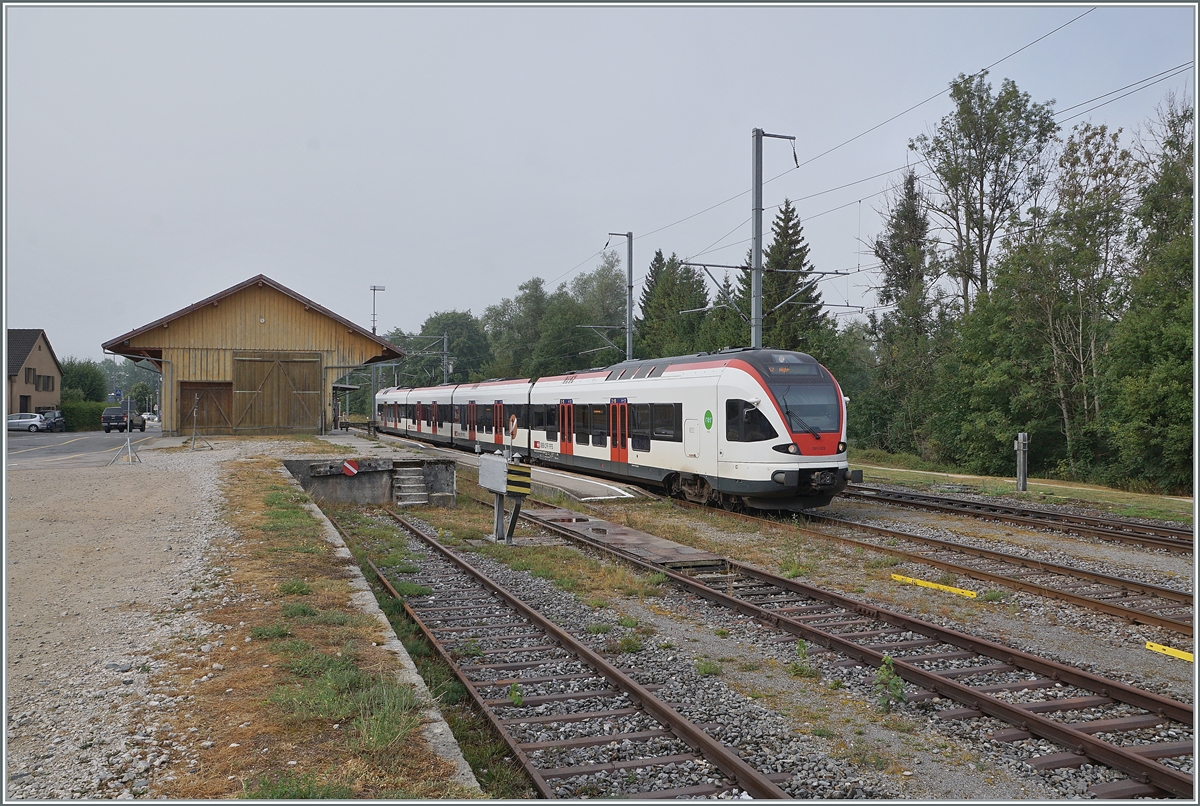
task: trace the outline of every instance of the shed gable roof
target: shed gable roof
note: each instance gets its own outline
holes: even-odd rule
[[[44,336],[44,329],[22,329],[10,328],[7,332],[7,348],[8,352],[7,369],[7,376],[12,377],[17,375],[35,346],[39,337],[43,337],[52,358],[60,374],[62,373],[62,367],[56,356],[48,338]]]
[[[269,287],[341,324],[351,331],[377,344],[381,349],[381,355],[373,361],[389,360],[403,357],[403,351],[376,335],[264,275],[259,274],[196,303],[108,341],[102,345],[104,350],[133,358],[160,358],[161,356],[149,356],[145,349],[131,350],[125,346],[125,342],[214,304],[256,285]]]

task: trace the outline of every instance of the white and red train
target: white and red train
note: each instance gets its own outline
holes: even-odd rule
[[[825,506],[851,480],[846,451],[846,400],[832,374],[808,354],[770,349],[734,349],[688,356],[628,361],[609,367],[529,380],[502,380],[418,388],[387,388],[376,395],[376,420],[380,431],[465,449],[493,450],[506,445],[532,462],[664,488],[669,494],[728,508],[791,509]]]

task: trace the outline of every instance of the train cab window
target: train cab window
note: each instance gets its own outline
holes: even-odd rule
[[[766,417],[757,407],[745,400],[730,399],[726,400],[726,439],[733,442],[751,442],[762,441],[776,438],[778,434]]]
[[[629,406],[629,410],[631,445],[632,450],[645,452],[650,450],[652,429],[651,424],[651,413],[649,404],[634,404]]]
[[[652,440],[682,442],[683,437],[682,428],[682,403],[651,404]]]
[[[605,380],[607,381],[614,380],[619,378],[621,374],[621,370],[615,369],[608,374]]]
[[[652,378],[661,376],[665,370],[667,365],[655,365],[650,371],[647,376]]]
[[[637,369],[637,370],[632,377],[634,379],[638,379],[646,377],[652,369],[652,365],[645,365]]]

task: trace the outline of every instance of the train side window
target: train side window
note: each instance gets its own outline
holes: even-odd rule
[[[584,405],[576,405],[574,408],[574,430],[576,444],[589,444],[590,426],[590,410],[588,406]]]
[[[683,437],[682,430],[682,403],[671,404],[652,404],[651,408],[652,428],[652,439],[664,441],[681,442]]]
[[[649,451],[651,444],[651,435],[652,434],[650,404],[635,404],[629,406],[631,448],[636,451]]]
[[[591,419],[592,445],[600,447],[605,447],[608,443],[609,427],[608,404],[591,406]]]
[[[655,365],[650,371],[647,376],[652,378],[661,376],[665,370],[667,365]]]
[[[545,427],[545,407],[540,405],[531,406],[530,429],[543,430]]]
[[[762,411],[747,401],[729,398],[726,402],[726,437],[728,441],[751,442],[762,441],[776,438],[778,434]]]

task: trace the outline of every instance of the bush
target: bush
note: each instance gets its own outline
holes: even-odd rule
[[[62,401],[60,406],[65,418],[66,431],[102,431],[101,418],[103,411],[109,404],[102,402],[77,401]]]

